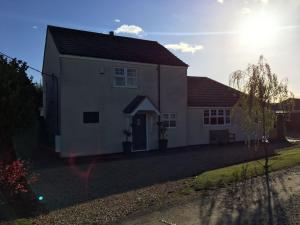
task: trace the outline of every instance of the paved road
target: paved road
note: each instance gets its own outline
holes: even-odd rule
[[[193,201],[188,203],[157,211],[144,215],[134,216],[123,222],[122,225],[161,225],[165,224],[172,225],[223,225],[242,224],[240,225],[255,224],[260,225],[267,224],[267,205],[265,187],[265,182],[264,178],[256,178],[241,184],[235,184],[222,189],[208,191],[205,195],[202,195]],[[271,181],[273,212],[274,224],[287,225],[300,225],[300,166],[295,168],[276,172],[271,175]]]

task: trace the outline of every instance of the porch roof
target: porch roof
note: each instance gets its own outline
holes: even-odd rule
[[[137,95],[126,107],[125,107],[123,111],[125,114],[129,114],[133,115],[138,111],[153,111],[157,114],[159,115],[160,114],[159,111],[154,105],[150,99],[146,96]]]

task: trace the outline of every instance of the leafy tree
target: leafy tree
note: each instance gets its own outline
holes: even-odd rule
[[[271,204],[271,200],[269,180],[269,154],[268,149],[269,137],[270,137],[277,119],[276,110],[280,110],[284,115],[288,115],[289,111],[292,110],[293,102],[289,100],[293,98],[293,94],[288,91],[287,80],[279,81],[277,75],[272,72],[270,67],[262,55],[260,57],[257,65],[253,64],[250,64],[245,71],[239,70],[233,73],[230,80],[232,86],[242,92],[239,102],[237,105],[238,111],[242,113],[243,119],[243,126],[250,139],[256,138],[263,143],[265,154],[265,161],[264,166],[266,178],[268,200],[269,224],[273,224],[273,220]]]
[[[38,108],[40,100],[40,88],[35,86],[31,78],[27,77],[26,71],[28,67],[25,62],[14,59],[10,60],[0,55],[0,155],[1,159],[10,162],[17,158],[13,147],[13,137],[27,128],[31,126],[36,119],[38,114]]]

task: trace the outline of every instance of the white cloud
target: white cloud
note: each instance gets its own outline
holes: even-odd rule
[[[180,51],[184,53],[195,53],[195,52],[203,49],[204,47],[201,45],[195,45],[193,46],[187,43],[181,42],[178,44],[171,44],[163,45],[168,49],[174,50],[176,51]]]
[[[135,34],[137,35],[141,33],[142,31],[143,33],[143,29],[141,27],[134,25],[130,25],[124,24],[122,25],[115,30],[115,33],[122,33]]]
[[[116,23],[120,23],[122,21],[120,19],[116,19],[114,20]]]
[[[268,4],[269,2],[269,0],[254,0],[257,2],[264,4]]]
[[[31,27],[34,29],[35,29],[39,28],[35,25]]]
[[[253,11],[249,8],[246,7],[241,9],[241,14],[248,15],[246,14],[251,14],[252,12]]]
[[[224,0],[217,0],[218,3],[223,4],[224,2]]]
[[[260,2],[265,4],[269,3],[269,0],[260,0]]]

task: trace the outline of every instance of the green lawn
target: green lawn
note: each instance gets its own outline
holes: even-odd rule
[[[19,219],[15,221],[13,225],[32,225],[32,222],[28,219]]]
[[[264,174],[264,160],[262,160],[247,162],[249,163],[243,163],[232,166],[222,168],[205,172],[199,175],[192,181],[191,185],[188,189],[193,188],[191,189],[198,190],[205,189],[210,187],[222,185],[234,182],[238,182],[251,177],[258,176]],[[298,146],[291,149],[283,149],[276,155],[270,158],[270,162],[269,163],[270,167],[270,171],[274,171],[291,167],[298,165],[300,165],[300,147]]]

